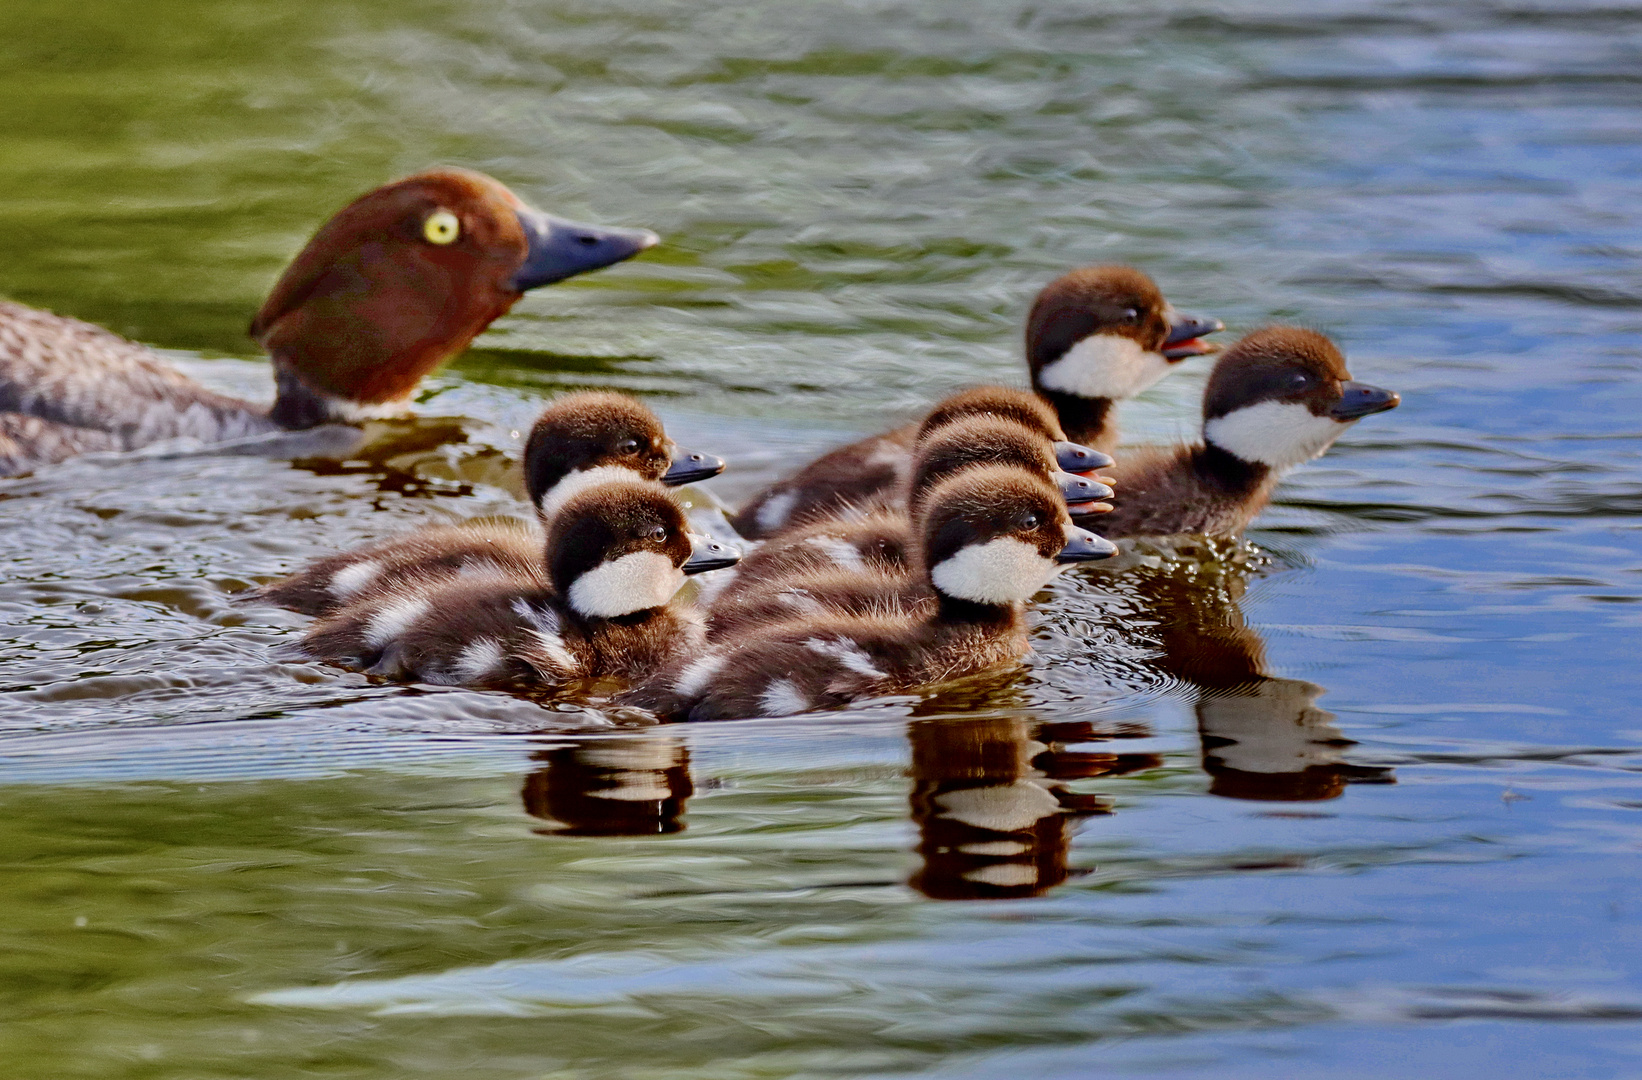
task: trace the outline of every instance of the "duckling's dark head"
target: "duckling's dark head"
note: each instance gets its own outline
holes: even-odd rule
[[[579,490],[564,501],[548,524],[546,549],[549,578],[557,592],[574,611],[587,618],[612,618],[667,604],[685,580],[685,564],[691,559],[693,546],[683,511],[662,485],[634,478],[613,479]]]
[[[1103,557],[1117,551],[1111,544],[1072,526],[1061,492],[1045,480],[1024,470],[1008,466],[980,466],[965,470],[938,484],[928,497],[922,529],[923,555],[933,587],[943,595],[972,603],[1004,606],[1025,602],[1048,582],[1061,562]]]
[[[1108,265],[1076,269],[1054,280],[1040,292],[1028,317],[1025,348],[1034,386],[1041,391],[1085,399],[1114,401],[1135,397],[1163,377],[1182,359],[1215,351],[1199,338],[1222,328],[1220,321],[1177,314],[1148,275],[1132,267]]]
[[[557,399],[538,416],[527,439],[524,458],[525,485],[531,501],[540,508],[545,497],[554,492],[561,501],[570,493],[554,490],[568,476],[610,466],[643,479],[659,481],[671,465],[672,447],[658,418],[644,403],[626,395],[607,392],[578,392]]]
[[[592,391],[569,394],[548,406],[536,420],[525,446],[524,470],[527,493],[542,515],[550,516],[570,493],[608,478],[623,478],[624,472],[672,486],[712,476],[723,470],[725,462],[713,456],[681,449],[668,438],[658,417],[640,401],[625,394]]]
[[[1353,380],[1339,349],[1323,334],[1303,328],[1272,326],[1247,334],[1219,359],[1207,385],[1204,400],[1204,438],[1207,443],[1242,460],[1281,471],[1321,455],[1349,425],[1364,416],[1396,407],[1401,399],[1396,393]]]
[[[1094,480],[1060,471],[1055,446],[1038,432],[1013,421],[988,414],[955,420],[931,431],[920,441],[915,455],[907,508],[914,521],[918,519],[929,495],[941,481],[964,470],[983,465],[1005,465],[1020,468],[1057,486],[1067,503],[1090,504],[1113,495],[1110,488]]]
[[[1020,425],[1050,441],[1064,440],[1066,436],[1054,409],[1034,394],[1018,389],[999,386],[980,386],[951,394],[936,404],[921,423],[918,434],[920,441],[945,424],[976,417],[987,417],[1008,420]]]

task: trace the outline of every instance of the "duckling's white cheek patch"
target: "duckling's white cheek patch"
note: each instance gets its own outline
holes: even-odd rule
[[[941,592],[954,597],[987,604],[1010,604],[1027,600],[1049,581],[1055,570],[1054,561],[1045,558],[1034,545],[1013,538],[998,538],[985,543],[966,546],[934,567],[931,573],[931,580]]]
[[[1137,395],[1157,382],[1169,371],[1171,366],[1161,353],[1147,351],[1131,338],[1108,334],[1093,334],[1077,343],[1059,358],[1039,371],[1038,383],[1041,388],[1087,398],[1127,399]]]
[[[340,599],[345,599],[353,597],[373,582],[382,571],[382,564],[374,560],[365,560],[344,567],[333,574],[328,587],[329,592]]]
[[[603,563],[575,579],[568,591],[569,604],[578,612],[589,617],[610,618],[665,605],[684,583],[685,575],[665,556],[655,551],[640,551]]]
[[[639,475],[636,471],[619,465],[604,465],[588,469],[573,471],[544,492],[538,504],[539,514],[545,521],[554,517],[568,500],[579,493],[611,481],[626,480],[630,481]]]
[[[1301,464],[1322,454],[1344,431],[1347,425],[1327,416],[1316,416],[1304,403],[1266,401],[1234,411],[1204,424],[1205,440],[1245,461],[1263,464],[1273,468],[1287,468]]]

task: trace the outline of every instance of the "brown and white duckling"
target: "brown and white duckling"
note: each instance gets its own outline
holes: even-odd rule
[[[1353,380],[1337,347],[1316,331],[1278,326],[1254,331],[1235,344],[1217,362],[1204,393],[1202,443],[1175,446],[1127,449],[1115,473],[1123,493],[1114,511],[1090,526],[1108,537],[1185,533],[1229,534],[1240,531],[1264,508],[1283,473],[1322,454],[1355,420],[1396,407],[1401,398],[1394,392]]]
[[[1223,328],[1219,321],[1176,313],[1147,275],[1127,266],[1095,266],[1071,271],[1047,285],[1036,299],[1026,324],[1026,358],[1034,392],[1052,407],[1056,439],[1070,439],[1105,452],[1117,443],[1118,432],[1111,416],[1113,404],[1142,393],[1186,358],[1215,351],[1200,338]],[[813,507],[832,517],[838,505],[862,505],[897,483],[908,471],[920,428],[907,425],[836,449],[755,495],[731,521],[743,537],[756,540],[814,519]]]
[[[1076,269],[1046,285],[1034,302],[1026,324],[1026,356],[1034,390],[1053,406],[1069,438],[1103,450],[1112,450],[1120,435],[1111,414],[1116,403],[1136,397],[1159,381],[1185,359],[1214,352],[1216,347],[1202,341],[1202,336],[1224,329],[1221,321],[1177,313],[1146,274],[1129,266],[1107,265]]]
[[[679,663],[617,701],[648,707],[663,715],[698,720],[787,715],[841,706],[857,699],[913,690],[1015,661],[1028,650],[1023,610],[1025,602],[1051,579],[1059,565],[1106,555],[1108,544],[1072,525],[1061,496],[1051,485],[1023,470],[997,465],[966,470],[944,481],[930,496],[920,535],[920,562],[937,602],[928,616],[906,618],[828,616],[796,619],[726,645],[710,648],[687,663]]]
[[[649,674],[684,650],[699,649],[703,630],[694,612],[670,602],[689,575],[733,565],[737,554],[715,541],[690,537],[682,509],[661,485],[635,478],[610,480],[571,494],[548,524],[545,557],[532,574],[498,572],[416,587],[396,585],[314,624],[300,646],[305,655],[387,676],[451,685],[555,685],[574,680],[634,677]]]
[[[916,547],[913,537],[929,496],[943,480],[964,470],[985,465],[1006,465],[1022,469],[1056,486],[1074,517],[1110,509],[1111,489],[1091,479],[1060,470],[1053,445],[1037,431],[1010,420],[985,415],[960,417],[928,431],[920,443],[912,475],[904,485],[903,510],[882,510],[860,521],[842,520],[819,524],[769,540],[745,560],[712,602],[708,623],[710,638],[729,637],[784,613],[833,611],[895,613],[929,595],[907,553]]]
[[[616,392],[578,392],[553,401],[537,418],[527,439],[523,465],[526,492],[542,521],[550,518],[571,494],[610,479],[639,477],[672,486],[706,479],[724,470],[721,458],[676,448],[653,412],[639,400]],[[541,537],[527,528],[497,523],[431,527],[318,560],[299,573],[258,589],[253,598],[311,615],[328,613],[391,584],[412,584],[465,572],[502,569],[529,572],[540,563]]]
[[[983,386],[960,391],[940,400],[919,422],[845,446],[824,455],[791,477],[765,489],[730,519],[739,534],[750,539],[764,539],[820,521],[861,516],[886,507],[900,508],[918,444],[931,431],[954,420],[982,416],[1013,421],[1054,443],[1059,466],[1069,472],[1087,473],[1111,465],[1111,456],[1068,441],[1053,410],[1031,392],[999,386]]]

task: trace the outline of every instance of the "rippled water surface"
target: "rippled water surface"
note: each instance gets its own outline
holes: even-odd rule
[[[79,461],[0,484],[0,857],[5,860],[0,1057],[12,1077],[1001,1077],[1085,1075],[1623,1077],[1642,1075],[1642,715],[1642,7],[1596,0],[1020,2],[788,0],[749,3],[249,0],[8,0],[0,53],[0,294],[97,321],[168,351],[212,384],[266,397],[267,378],[242,329],[279,268],[327,213],[363,188],[436,161],[479,166],[562,214],[658,229],[668,242],[636,262],[530,296],[430,387],[419,426],[383,429],[369,458],[345,463],[177,453]],[[727,504],[828,443],[889,424],[964,381],[1020,377],[1018,330],[1033,291],[1064,267],[1099,260],[1144,266],[1182,307],[1222,316],[1236,333],[1276,317],[1329,330],[1360,375],[1405,395],[1284,486],[1248,545],[1152,552],[1059,581],[1041,610],[1031,670],[927,699],[796,721],[646,729],[494,695],[401,688],[276,656],[304,621],[228,598],[327,550],[429,521],[518,512],[506,469],[542,397],[571,386],[611,386],[647,395],[679,437],[734,461],[710,490]],[[1202,361],[1125,411],[1132,438],[1189,436]]]

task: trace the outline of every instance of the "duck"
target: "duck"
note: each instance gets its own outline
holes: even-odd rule
[[[1185,533],[1232,535],[1244,529],[1267,504],[1278,481],[1288,471],[1323,454],[1349,427],[1363,417],[1395,408],[1401,402],[1398,393],[1352,379],[1339,348],[1321,332],[1288,326],[1271,326],[1246,334],[1218,359],[1208,381],[1202,404],[1202,441],[1183,445],[1128,449],[1113,473],[1123,494],[1115,509],[1091,526],[1108,538]]]
[[[840,707],[864,698],[908,692],[1018,661],[1028,650],[1023,606],[1064,565],[1106,556],[1109,545],[1072,523],[1060,494],[1052,485],[1024,470],[1008,466],[984,466],[961,471],[931,492],[919,535],[919,563],[936,603],[928,614],[910,617],[821,615],[794,619],[686,657],[613,701],[646,708],[665,718],[695,721],[790,715]]]
[[[631,258],[659,241],[649,230],[601,227],[570,222],[530,207],[496,179],[461,168],[435,168],[389,183],[360,196],[322,225],[277,281],[250,325],[250,335],[272,360],[276,397],[267,407],[211,391],[171,366],[156,352],[94,325],[13,302],[0,301],[0,470],[11,475],[93,450],[129,450],[166,439],[190,437],[206,444],[402,412],[422,378],[459,352],[527,291]]]
[[[689,534],[683,510],[660,483],[634,478],[608,480],[572,494],[549,524],[540,563],[528,573],[495,571],[424,585],[397,584],[316,622],[302,639],[299,655],[388,677],[441,685],[552,688],[583,680],[626,680],[655,672],[681,651],[699,647],[704,637],[698,614],[673,600],[687,577],[733,565],[738,554],[720,542]]]
[[[1055,279],[1038,294],[1027,319],[1025,350],[1033,394],[1049,407],[1058,439],[1067,439],[1105,453],[1115,446],[1120,435],[1112,415],[1114,403],[1139,395],[1188,358],[1217,351],[1202,338],[1224,328],[1220,320],[1178,314],[1148,276],[1133,267],[1107,265],[1078,268]],[[832,450],[791,475],[759,491],[731,520],[740,536],[759,540],[837,512],[838,505],[861,504],[890,489],[908,472],[921,426],[912,423]]]
[[[638,399],[618,392],[588,391],[565,395],[548,405],[536,419],[527,438],[523,462],[525,490],[539,522],[549,521],[573,494],[609,480],[636,477],[675,487],[721,474],[726,464],[716,456],[679,448],[667,437],[660,419]],[[250,598],[310,615],[323,615],[364,598],[370,592],[396,584],[423,582],[481,570],[531,571],[540,561],[541,538],[526,528],[506,523],[486,522],[430,527],[317,560],[298,573],[256,589]]]
[[[1059,470],[1052,445],[1037,432],[1011,420],[981,415],[961,417],[927,432],[920,442],[912,476],[907,480],[901,510],[883,509],[860,521],[849,520],[821,523],[769,540],[744,561],[712,600],[708,618],[709,638],[727,638],[798,612],[903,613],[929,597],[906,555],[930,495],[944,479],[966,469],[987,465],[1010,465],[1055,485],[1075,521],[1095,506],[1109,511],[1112,489],[1083,476]]]
[[[1147,274],[1135,268],[1118,264],[1078,268],[1052,281],[1036,297],[1026,323],[1026,359],[1033,389],[1053,407],[1068,438],[1109,452],[1119,443],[1120,431],[1113,415],[1114,405],[1140,395],[1178,367],[1183,360],[1219,351],[1203,337],[1224,329],[1221,320],[1177,312]]]
[[[729,519],[732,526],[743,539],[766,539],[819,522],[862,516],[896,504],[904,494],[918,444],[929,432],[952,421],[975,416],[989,416],[1013,422],[1053,443],[1058,466],[1064,470],[1091,476],[1112,463],[1111,455],[1068,441],[1052,408],[1034,394],[1015,388],[988,385],[969,388],[944,397],[919,422],[838,449],[809,464],[790,478],[764,490]]]

